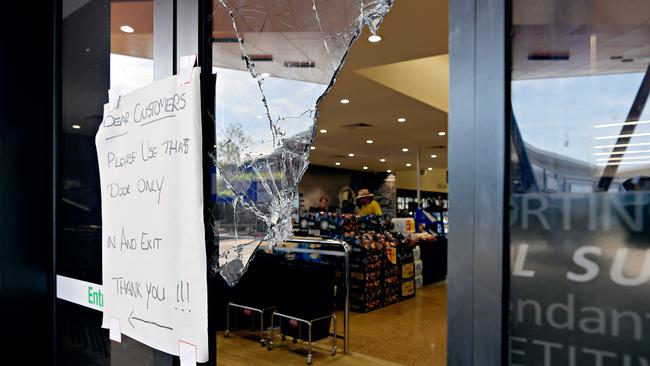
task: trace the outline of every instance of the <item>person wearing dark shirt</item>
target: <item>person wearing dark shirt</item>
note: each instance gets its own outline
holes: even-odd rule
[[[323,196],[321,196],[319,202],[319,210],[322,212],[326,212],[328,211],[328,207],[329,201],[327,197]]]

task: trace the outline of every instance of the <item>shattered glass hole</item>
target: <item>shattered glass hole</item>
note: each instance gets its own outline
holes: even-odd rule
[[[219,273],[233,287],[244,273],[257,247],[264,241],[270,248],[292,237],[291,215],[296,209],[297,187],[308,166],[310,149],[315,132],[319,103],[331,88],[350,48],[366,25],[374,35],[392,5],[393,0],[311,0],[215,0],[213,16],[213,67],[217,75],[215,117],[217,147],[213,158],[216,169],[216,195],[214,229],[220,249],[211,264],[212,271]]]

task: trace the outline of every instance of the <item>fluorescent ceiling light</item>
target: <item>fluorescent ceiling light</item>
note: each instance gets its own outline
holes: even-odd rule
[[[446,132],[442,131],[438,132],[438,135],[441,136],[445,136],[446,134]]]
[[[401,123],[406,122],[406,118],[402,117],[398,118],[397,121]]]
[[[132,33],[134,32],[134,28],[131,28],[133,27],[126,25],[124,25],[120,27],[120,29],[121,31],[127,33]]]
[[[604,136],[600,136],[593,138],[596,140],[602,140],[616,138],[635,137],[650,136],[650,133],[634,133],[630,134],[624,134],[616,135]]]
[[[380,42],[382,39],[382,37],[378,35],[374,34],[370,36],[369,35],[368,40],[369,42],[374,43]]]
[[[321,129],[320,132],[321,133],[325,134],[326,133],[329,131],[326,129]]]
[[[650,150],[625,150],[627,151],[611,152],[599,152],[594,154],[594,155],[599,156],[621,155],[632,154],[646,153],[650,153]]]
[[[437,158],[437,155],[436,154],[432,154],[431,157],[431,158],[435,158],[433,159]]]
[[[603,145],[594,146],[594,148],[598,149],[607,148],[629,147],[634,146],[650,146],[650,142],[646,142],[642,143],[637,143],[623,144]]]
[[[80,129],[81,127],[81,126],[77,124],[73,124],[71,127],[74,129]]]
[[[618,123],[604,124],[600,124],[594,125],[594,128],[601,128],[614,127],[632,125],[650,124],[650,120],[641,120],[643,121],[630,122]]]
[[[366,141],[367,144],[371,144],[375,142],[371,139],[367,140]]]
[[[408,152],[409,151],[408,148],[402,148],[403,153],[404,152]]]
[[[645,163],[650,163],[650,160],[642,160],[638,161],[633,161],[621,162],[617,162],[607,163],[609,162],[598,163],[599,166],[609,166],[628,165],[637,165]]]
[[[610,161],[608,160],[614,161],[631,160],[650,159],[650,156],[634,156],[632,157],[621,157],[603,158],[599,158],[597,159],[599,162],[606,161]]]
[[[340,102],[342,104],[347,104],[351,102],[347,99],[341,99]]]

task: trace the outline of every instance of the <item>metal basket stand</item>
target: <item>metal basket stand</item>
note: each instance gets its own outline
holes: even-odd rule
[[[265,346],[267,343],[265,336],[264,318],[264,314],[268,311],[272,311],[276,309],[276,306],[273,306],[265,308],[257,308],[239,304],[231,302],[229,302],[227,308],[226,330],[224,332],[224,336],[228,337],[230,333],[230,308],[232,307],[241,309],[250,310],[260,314],[260,341],[261,346]],[[273,312],[271,318],[271,332],[273,332]]]

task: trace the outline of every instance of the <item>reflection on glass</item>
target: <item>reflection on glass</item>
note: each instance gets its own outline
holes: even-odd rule
[[[215,231],[219,239],[219,255],[212,268],[219,272],[230,285],[234,285],[243,273],[253,252],[263,240],[271,246],[290,238],[292,232],[291,215],[294,210],[297,186],[308,165],[309,150],[315,130],[318,102],[331,86],[348,50],[366,24],[374,33],[392,4],[392,0],[363,1],[359,0],[280,0],[264,1],[220,0],[214,2],[213,37],[214,69],[217,74],[215,118],[217,139],[215,162],[217,171]]]
[[[110,56],[110,84],[111,88],[120,88],[122,94],[126,94],[153,82],[153,60],[149,59],[111,53]]]
[[[95,135],[102,119],[104,104],[108,101],[107,89],[120,86],[125,93],[151,82],[153,78],[152,46],[153,40],[153,1],[62,0],[61,5],[61,107],[62,111],[59,159],[60,198],[57,224],[61,231],[56,248],[57,274],[100,285],[102,276],[101,217],[100,186],[95,145]],[[143,345],[135,346],[133,340],[111,345],[106,331],[101,329],[102,313],[58,299],[56,319],[61,326],[57,327],[57,363],[63,365],[143,364],[161,356],[150,349],[145,353]],[[126,24],[133,28],[133,33],[125,33],[119,28]]]
[[[110,68],[110,88],[119,88],[123,95],[153,82],[153,0],[140,0],[124,2],[113,0],[110,6],[111,11]]]
[[[511,251],[510,314],[510,364],[518,365],[650,365],[647,346],[650,339],[650,300],[647,295],[650,288],[650,114],[646,107],[650,85],[649,65],[650,59],[650,2],[593,0],[577,2],[513,0],[513,24],[511,102],[511,178],[510,247]]]

